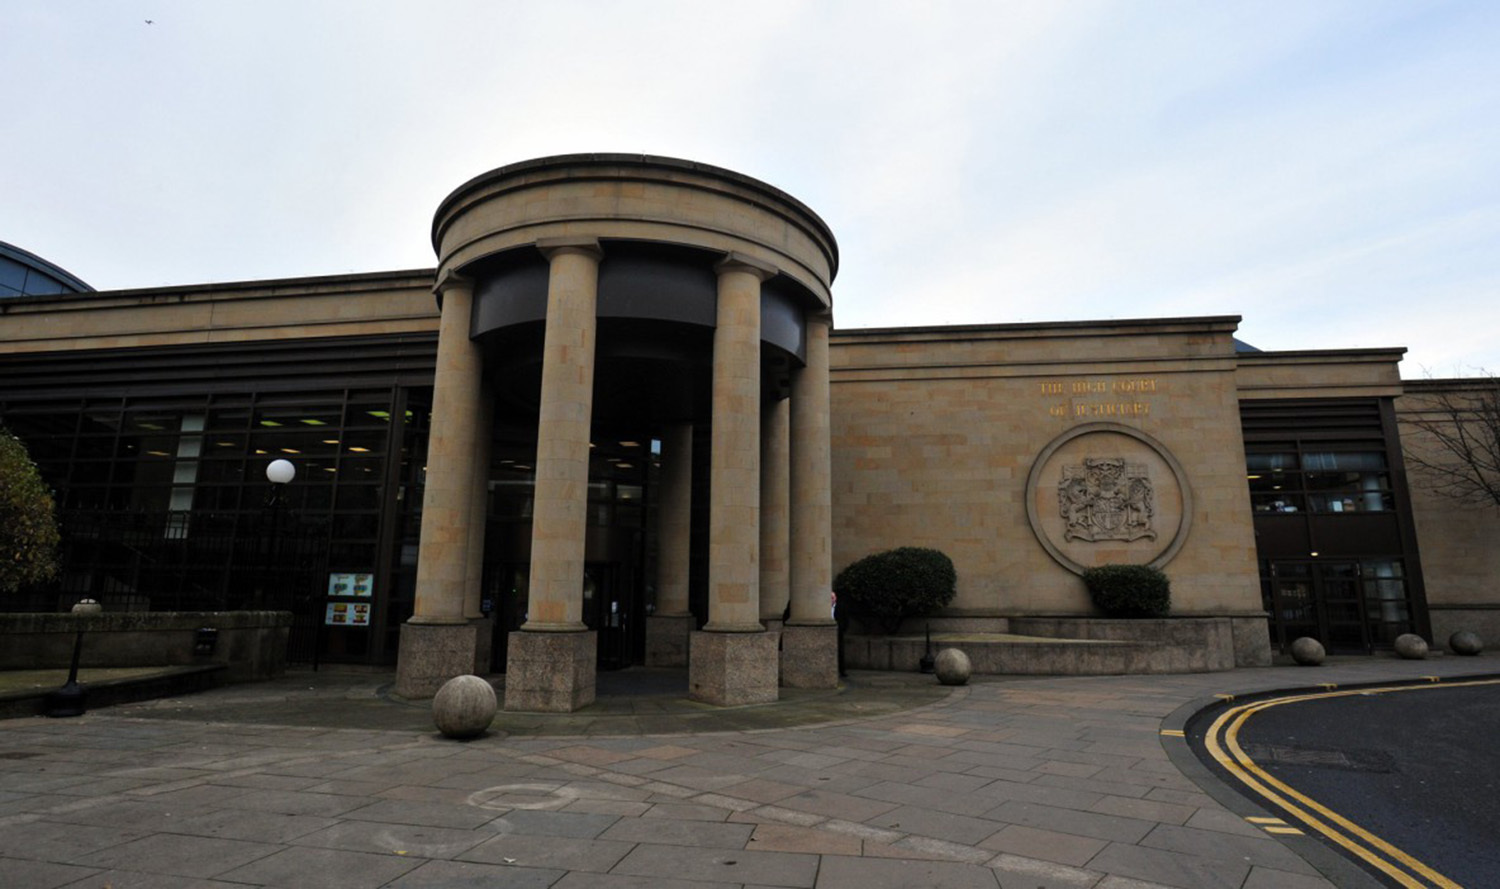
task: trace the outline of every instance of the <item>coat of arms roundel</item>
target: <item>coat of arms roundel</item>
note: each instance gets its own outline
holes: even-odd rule
[[[1064,465],[1058,491],[1060,512],[1065,524],[1064,539],[1088,541],[1134,541],[1142,539],[1156,540],[1157,534],[1151,525],[1155,510],[1153,488],[1145,465],[1130,463],[1119,457],[1085,457],[1082,464]]]

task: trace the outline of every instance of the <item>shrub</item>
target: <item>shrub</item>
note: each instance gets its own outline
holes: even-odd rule
[[[57,573],[56,553],[59,537],[52,496],[42,480],[23,443],[8,431],[0,427],[0,593],[12,592],[24,586],[49,580]]]
[[[853,616],[888,633],[896,633],[904,619],[932,613],[947,605],[955,596],[956,574],[951,559],[937,550],[913,547],[903,547],[866,556],[844,568],[833,581],[840,607],[847,607]]]
[[[1170,610],[1170,581],[1160,569],[1144,565],[1110,564],[1084,570],[1083,578],[1094,604],[1110,618],[1154,618],[1167,616]]]

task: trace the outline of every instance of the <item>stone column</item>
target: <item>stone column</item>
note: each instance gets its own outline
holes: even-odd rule
[[[661,473],[659,484],[657,594],[656,611],[647,620],[646,662],[648,666],[686,666],[688,662],[688,639],[694,625],[689,603],[691,539],[692,455],[693,426],[689,424],[673,424],[663,433]]]
[[[835,688],[838,680],[837,629],[829,613],[832,581],[832,548],[830,413],[828,343],[831,319],[825,316],[810,316],[806,325],[806,365],[792,374],[791,447],[790,567],[791,617],[783,631],[782,682],[790,688]]]
[[[761,444],[760,541],[760,616],[763,623],[779,630],[788,605],[789,481],[789,430],[790,404],[788,398],[777,398],[767,403],[762,415]]]
[[[537,242],[550,264],[540,400],[527,622],[508,639],[505,709],[569,713],[595,700],[596,634],[585,627],[582,611],[598,270],[602,255],[595,239],[554,239]]]
[[[477,420],[482,411],[482,352],[469,336],[474,287],[469,279],[450,273],[435,288],[441,301],[441,309],[414,610],[412,617],[402,626],[398,654],[396,693],[404,697],[431,697],[447,679],[472,672],[475,665],[476,632],[466,613],[472,499],[475,488],[472,460],[479,430]]]
[[[761,395],[760,286],[775,270],[747,257],[732,253],[718,265],[717,312],[713,355],[709,553],[709,617],[703,631],[692,634],[688,691],[694,699],[725,706],[777,700],[776,640],[759,622],[760,401]]]

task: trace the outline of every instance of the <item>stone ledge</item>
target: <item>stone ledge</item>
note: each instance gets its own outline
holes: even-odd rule
[[[1114,620],[1086,617],[1011,617],[1009,634],[961,633],[933,633],[933,652],[945,647],[960,648],[970,659],[974,674],[1067,675],[1156,674],[1224,671],[1235,668],[1235,641],[1230,618],[1172,618],[1152,620]],[[902,671],[916,671],[927,646],[924,636],[849,636],[845,642],[846,663],[851,668]]]
[[[284,674],[292,613],[281,611],[228,611],[220,612],[106,612],[94,614],[34,613],[0,614],[0,670],[65,668],[70,664],[76,633],[84,632],[80,664],[85,667],[179,666],[218,664],[227,667],[227,681],[238,682],[268,678]],[[195,653],[196,631],[203,626],[219,630],[213,654],[201,656]]]
[[[86,705],[89,710],[115,705],[182,695],[217,687],[226,682],[228,668],[223,663],[198,666],[164,667],[146,675],[80,682],[86,696]],[[56,688],[29,690],[0,693],[0,719],[46,715],[46,697]]]

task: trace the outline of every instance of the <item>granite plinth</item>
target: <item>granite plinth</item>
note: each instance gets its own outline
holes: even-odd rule
[[[476,631],[471,623],[442,624],[409,622],[401,626],[395,691],[397,695],[408,698],[430,698],[451,678],[472,673],[475,665]]]
[[[720,706],[733,706],[778,701],[778,656],[776,635],[767,632],[733,633],[701,631],[692,633],[690,639],[689,696],[695,700]]]
[[[597,635],[595,631],[571,632],[543,632],[517,631],[509,635],[504,705],[507,711],[547,712],[573,712],[594,702],[596,697]]]
[[[780,655],[781,685],[791,688],[836,688],[838,684],[837,629],[835,625],[804,625],[788,624],[782,628],[782,650]]]

